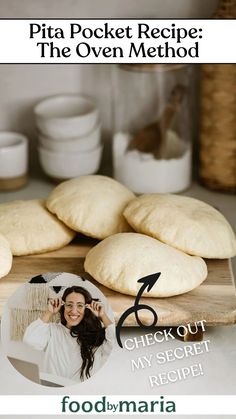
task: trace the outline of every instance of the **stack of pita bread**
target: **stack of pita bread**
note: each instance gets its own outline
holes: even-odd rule
[[[4,276],[9,268],[11,254],[18,255],[47,252],[64,246],[72,240],[77,232],[102,240],[90,250],[85,261],[85,270],[100,283],[119,292],[131,295],[136,295],[140,286],[137,282],[140,278],[156,272],[161,272],[159,279],[147,296],[167,297],[187,292],[199,286],[207,277],[207,267],[203,258],[230,258],[236,255],[236,239],[231,227],[225,218],[215,209],[202,201],[178,195],[150,194],[137,197],[124,186],[109,177],[97,175],[89,175],[63,182],[54,189],[46,201],[20,201],[0,205],[0,232],[4,237],[2,243],[0,235],[0,257],[8,261],[0,276]],[[10,243],[7,248],[6,239]],[[8,251],[8,257],[4,256]]]
[[[68,244],[75,236],[79,232],[95,238],[102,239],[116,233],[132,230],[122,214],[126,204],[136,196],[125,187],[111,178],[96,175],[94,176],[85,176],[67,181],[57,187],[50,195],[47,201],[41,200],[16,201],[0,204],[0,278],[6,275],[10,271],[12,263],[12,255],[18,256],[43,253],[58,249]]]
[[[156,284],[149,292],[147,296],[156,297],[168,297],[185,293],[199,286],[207,278],[207,267],[205,261],[201,258],[229,258],[236,255],[236,240],[232,229],[227,221],[217,210],[201,201],[195,199],[177,195],[155,194],[147,194],[134,199],[126,206],[123,215],[136,233],[119,234],[108,238],[91,249],[85,260],[85,268],[97,281],[114,290],[127,294],[136,295],[139,288],[138,279],[156,272],[162,272]]]
[[[12,255],[16,256],[27,255],[46,252],[54,250],[64,246],[72,240],[76,233],[63,224],[46,209],[44,200],[30,200],[28,201],[16,201],[0,204],[0,279],[8,274],[12,266]]]

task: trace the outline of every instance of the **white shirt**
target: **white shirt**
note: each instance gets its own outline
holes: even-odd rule
[[[37,350],[44,350],[45,354],[43,368],[43,372],[71,379],[77,381],[81,381],[80,374],[80,370],[82,363],[82,359],[80,351],[80,347],[76,339],[70,335],[70,329],[67,328],[60,323],[44,323],[41,319],[37,319],[28,326],[23,337],[23,341]],[[114,323],[105,328],[105,339],[102,345],[97,348],[95,352],[93,368],[89,371],[91,376],[102,367],[111,352],[114,342]]]

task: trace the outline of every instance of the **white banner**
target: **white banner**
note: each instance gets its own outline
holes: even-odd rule
[[[0,19],[0,63],[127,63],[236,63],[236,49],[234,45],[236,37],[236,19],[231,19]]]
[[[16,396],[0,396],[0,416],[13,415],[102,415],[106,414],[125,415],[187,415],[232,415],[236,416],[236,396],[159,396],[155,395],[151,396],[132,396],[128,395],[112,396],[104,396],[100,395],[94,396],[77,395],[65,396]]]

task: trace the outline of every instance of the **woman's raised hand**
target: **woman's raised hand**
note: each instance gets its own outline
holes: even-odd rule
[[[59,298],[49,298],[48,303],[48,311],[53,314],[57,314],[58,313],[60,309],[63,304],[62,300],[59,296]]]
[[[92,300],[93,301],[89,304],[85,304],[87,305],[85,307],[89,309],[93,314],[101,320],[104,315],[104,308],[102,303],[101,302]]]
[[[106,313],[103,305],[100,301],[96,301],[92,300],[93,301],[89,304],[85,304],[87,305],[85,307],[89,309],[95,316],[99,318],[102,322],[105,327],[106,327],[113,323],[112,322]]]

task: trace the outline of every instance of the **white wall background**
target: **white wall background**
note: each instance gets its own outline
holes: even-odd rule
[[[35,103],[42,97],[56,93],[71,92],[76,92],[89,94],[95,97],[99,106],[102,117],[103,134],[108,141],[111,137],[112,121],[112,92],[110,80],[112,66],[106,65],[0,65],[0,130],[12,130],[21,132],[29,136],[31,149],[31,166],[37,165],[36,152],[36,133],[32,109]],[[66,17],[70,18],[95,17],[184,17],[204,18],[211,16],[217,6],[218,0],[209,0],[205,1],[199,0],[138,0],[102,0],[98,1],[90,0],[40,0],[36,1],[28,0],[0,0],[0,18],[7,18],[34,18]],[[106,159],[109,163],[109,152]]]

